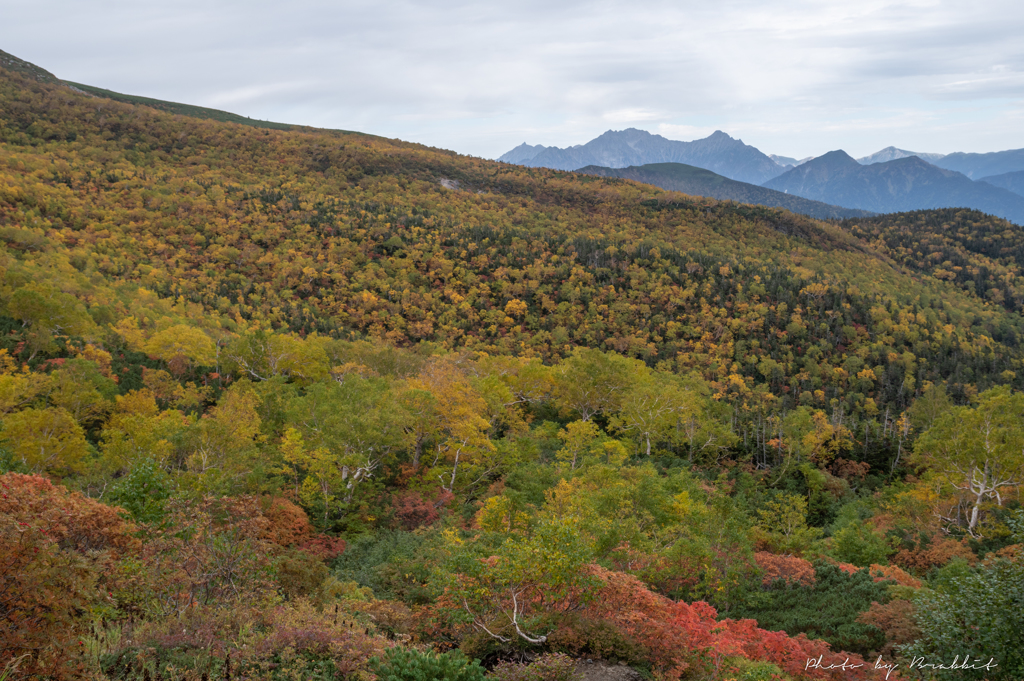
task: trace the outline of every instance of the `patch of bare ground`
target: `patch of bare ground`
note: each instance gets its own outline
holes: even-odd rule
[[[576,670],[579,672],[581,681],[643,681],[643,677],[635,670],[624,664],[610,664],[602,662],[581,660],[577,662]]]

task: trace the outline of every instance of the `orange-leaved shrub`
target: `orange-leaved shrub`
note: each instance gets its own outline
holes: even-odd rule
[[[0,476],[0,660],[23,658],[10,678],[73,678],[81,673],[78,635],[84,626],[79,614],[94,605],[107,601],[108,590],[114,588],[117,571],[113,569],[119,556],[137,549],[138,542],[132,535],[132,528],[116,510],[37,476],[8,473]]]
[[[297,545],[306,540],[313,532],[313,527],[304,509],[284,497],[275,496],[273,497],[261,497],[259,504],[261,512],[267,523],[262,533],[261,538],[278,546],[289,547]]]
[[[754,558],[759,568],[763,571],[762,583],[765,587],[779,580],[811,587],[815,582],[814,568],[810,561],[792,556],[783,556],[762,551],[755,553]]]
[[[606,622],[644,647],[650,661],[665,679],[678,679],[701,670],[712,671],[727,663],[727,658],[733,656],[772,663],[794,678],[859,680],[871,678],[867,666],[858,655],[833,652],[824,641],[808,639],[804,634],[792,637],[783,632],[770,632],[759,628],[754,620],[717,620],[717,610],[702,601],[691,603],[676,601],[652,592],[636,577],[590,565],[592,575],[605,583],[596,596],[580,613],[581,617]],[[828,670],[829,665],[841,665],[846,660],[848,665],[864,664],[865,666]],[[807,668],[809,659],[820,659],[823,668]]]
[[[872,564],[869,568],[871,574],[876,582],[881,581],[890,580],[901,586],[915,588],[921,588],[923,583],[896,565],[886,565]]]
[[[933,540],[928,546],[921,546],[911,549],[902,549],[892,559],[893,563],[914,574],[923,575],[933,568],[944,566],[955,558],[963,558],[970,564],[974,564],[978,559],[967,545],[966,540],[958,541],[949,537]]]
[[[259,538],[275,546],[295,549],[305,552],[317,560],[328,561],[337,557],[345,551],[346,543],[342,538],[317,533],[304,509],[284,497],[265,497],[260,499],[259,506],[266,523]]]

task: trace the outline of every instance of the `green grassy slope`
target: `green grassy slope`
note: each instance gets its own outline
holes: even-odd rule
[[[89,94],[110,99],[121,102],[146,106],[170,113],[202,119],[243,124],[255,127],[283,130],[293,129],[293,125],[258,120],[219,110],[191,105],[171,102],[145,97],[123,94],[97,87],[69,81],[63,81],[68,85]]]

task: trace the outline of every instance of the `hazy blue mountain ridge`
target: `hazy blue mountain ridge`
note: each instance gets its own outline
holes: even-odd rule
[[[997,187],[1001,187],[1019,195],[1024,196],[1024,170],[980,178],[978,181],[987,183]]]
[[[959,172],[973,179],[977,179],[1024,170],[1024,149],[1017,149],[987,153],[971,153],[957,152],[946,155],[933,163],[939,167]]]
[[[543,151],[548,148],[543,145],[530,145],[524,142],[510,151],[500,157],[496,160],[516,164],[520,164],[533,158]]]
[[[974,208],[1012,221],[1024,225],[1024,197],[1003,188],[971,180],[961,173],[937,167],[915,156],[863,166],[842,150],[830,152],[762,184],[766,187],[830,204],[884,213],[948,207],[963,207]]]
[[[840,207],[827,204],[748,183],[732,180],[705,169],[678,163],[661,163],[621,168],[611,168],[595,166],[580,168],[577,172],[606,177],[616,177],[638,181],[672,191],[676,191],[691,195],[782,208],[820,219],[860,217],[868,217],[874,214],[868,211]]]
[[[815,158],[812,156],[801,159],[797,159],[793,157],[783,156],[774,154],[770,154],[767,156],[783,167],[794,167]]]

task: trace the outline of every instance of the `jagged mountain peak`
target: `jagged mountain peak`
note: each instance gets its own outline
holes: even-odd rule
[[[533,158],[542,151],[547,148],[543,145],[532,145],[524,142],[497,159],[505,162],[518,164]]]
[[[671,140],[657,134],[635,128],[622,130],[609,130],[587,143],[566,148],[550,147],[544,148],[529,158],[522,158],[524,149],[523,145],[501,156],[499,160],[537,167],[545,167],[563,170],[575,170],[590,165],[611,168],[620,168],[658,163],[682,163],[709,170],[729,178],[744,182],[759,184],[784,172],[786,168],[756,149],[718,129],[706,138],[688,142]]]
[[[933,162],[943,158],[943,154],[917,152],[910,151],[893,146],[889,146],[881,150],[870,155],[857,159],[858,163],[865,165],[877,164],[914,156],[921,158],[928,162]]]

